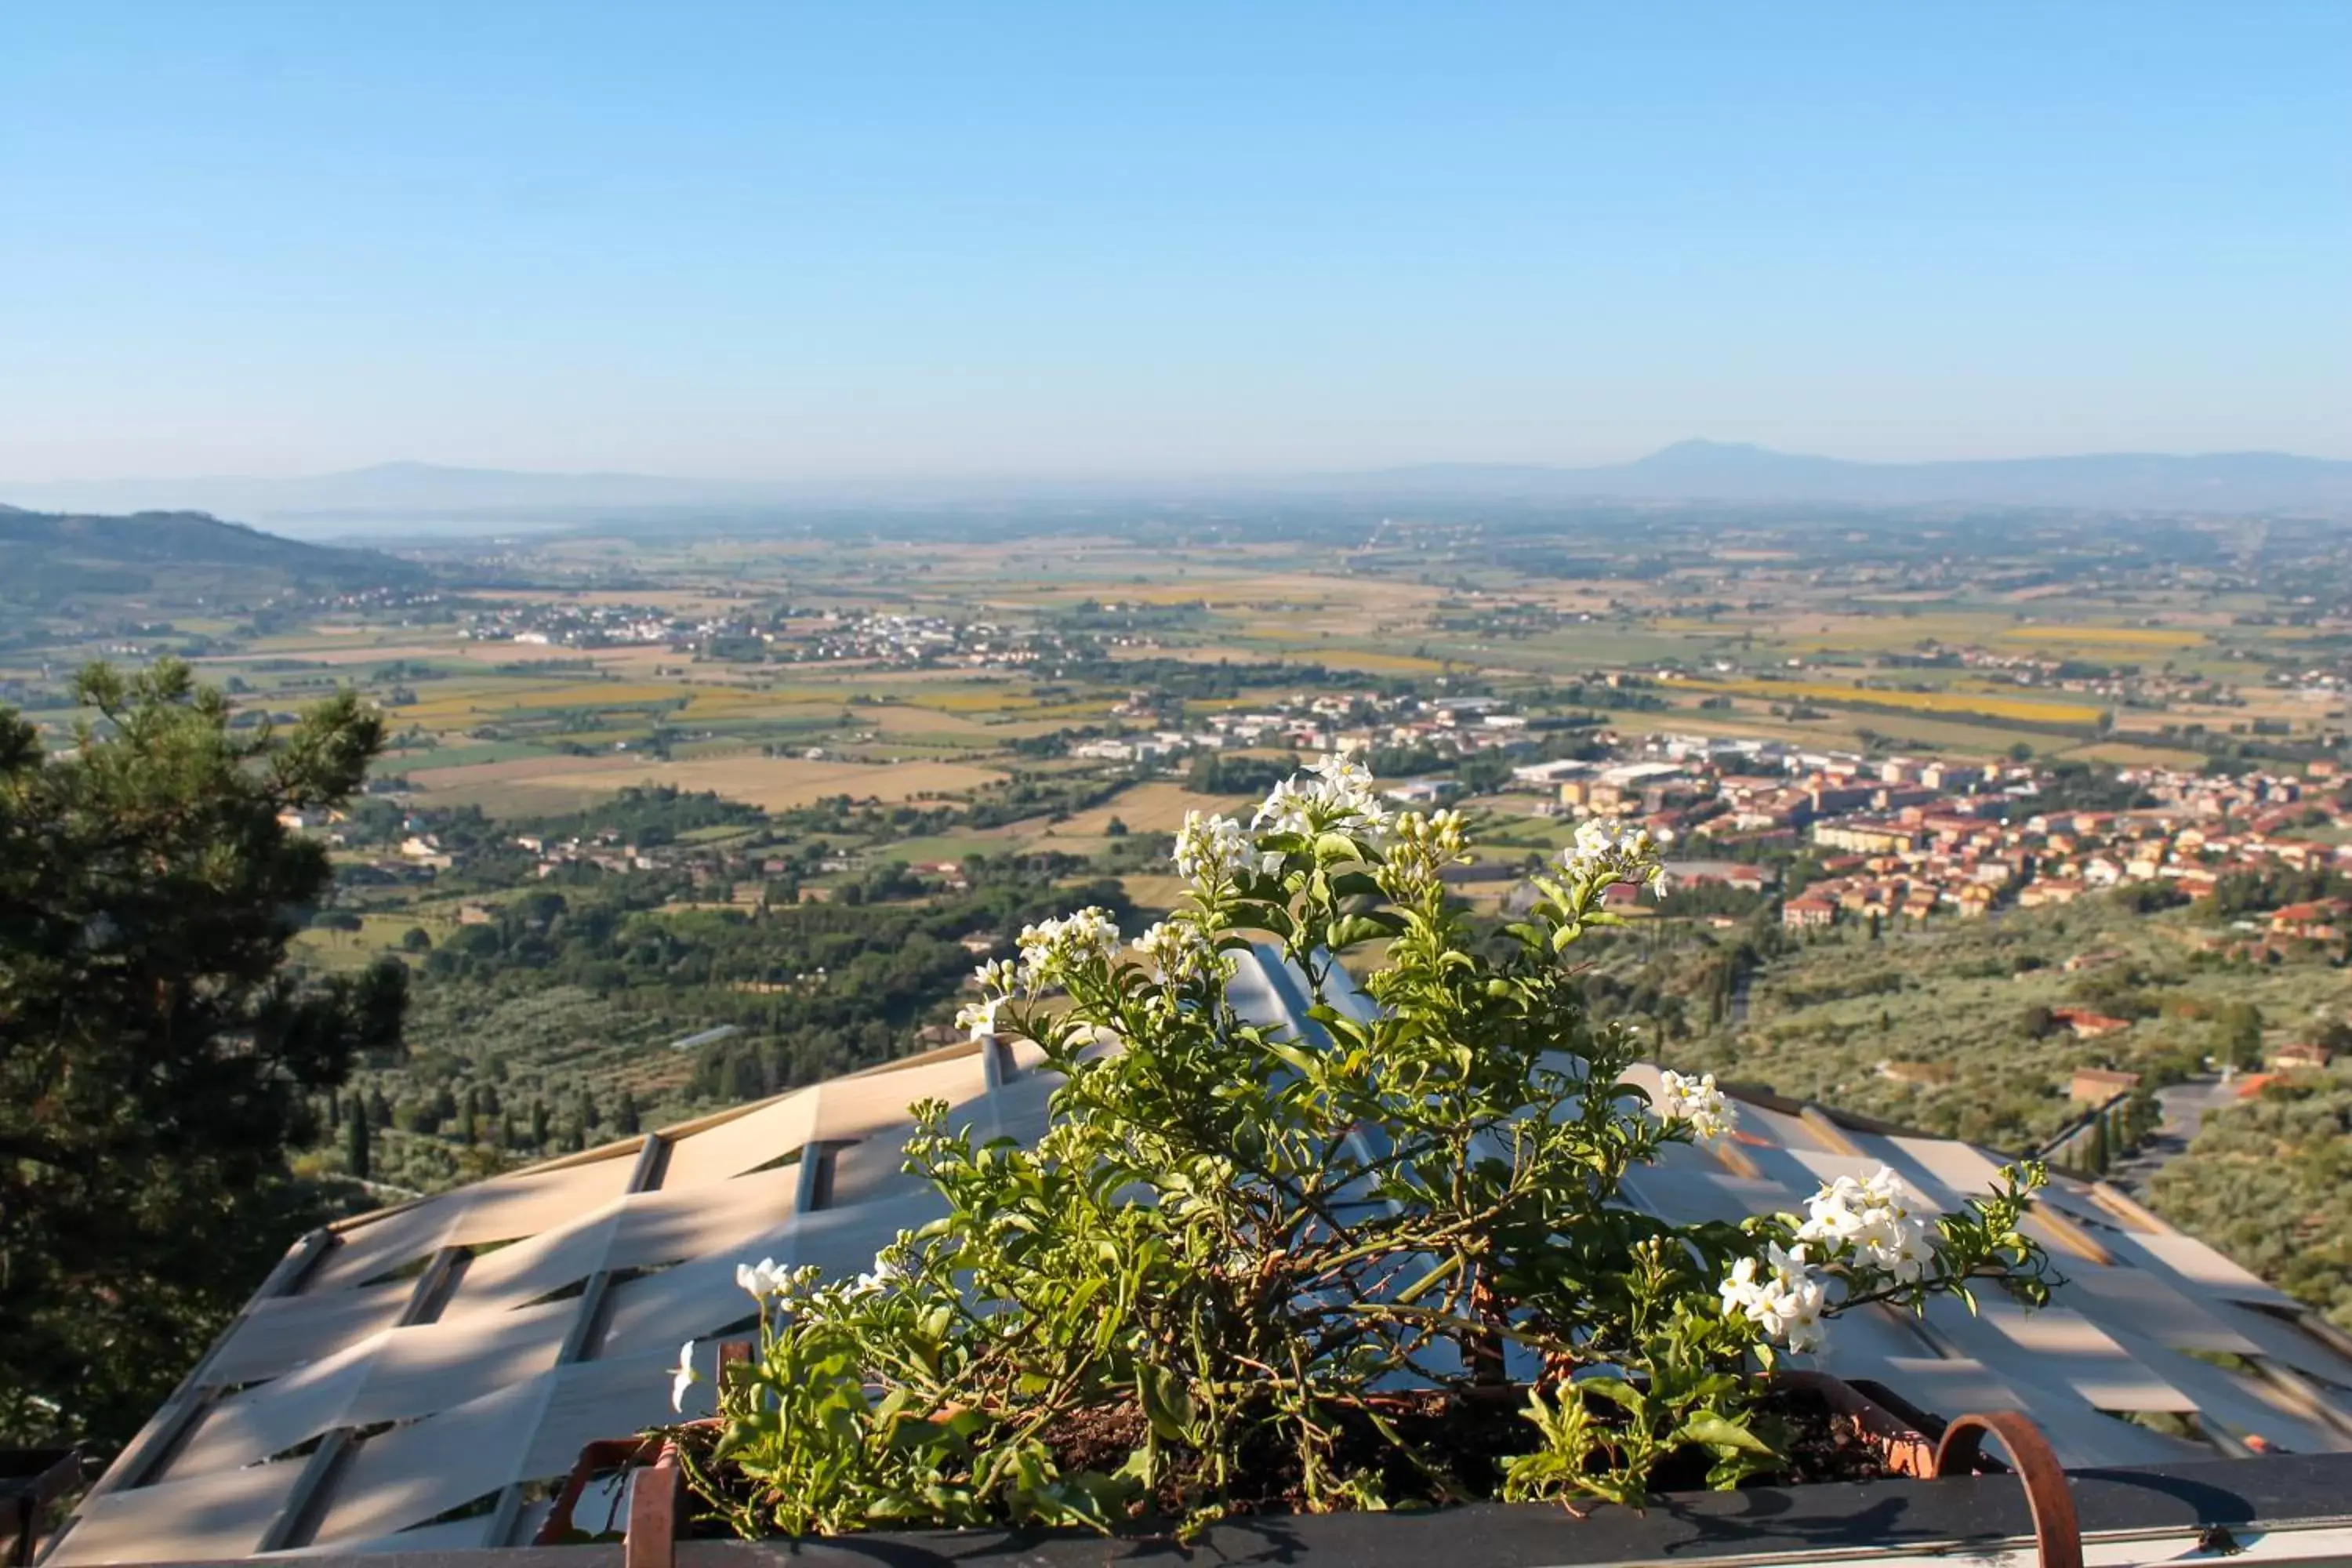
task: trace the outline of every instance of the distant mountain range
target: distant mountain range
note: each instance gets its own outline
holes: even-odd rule
[[[676,510],[721,512],[782,506],[1318,496],[1359,500],[1570,501],[1583,499],[1916,505],[1980,504],[2103,509],[2253,511],[2284,509],[2352,510],[2352,462],[2261,452],[2177,456],[2137,454],[1898,464],[1856,462],[1694,439],[1626,464],[1583,468],[1513,465],[1427,464],[1362,472],[1151,480],[995,479],[817,483],[706,481],[617,472],[557,473],[449,468],[404,461],[317,477],[0,486],[0,497],[59,511],[89,512],[194,508],[315,534],[324,523],[407,528],[437,519],[545,522]]]
[[[1865,463],[1778,452],[1756,446],[1690,440],[1627,464],[1581,468],[1511,466],[1428,465],[1331,478],[1335,488],[1402,493],[1556,498],[1591,497],[1763,502],[1843,502],[1871,504],[1983,504],[2126,509],[2243,510],[2352,507],[2352,462],[2261,452],[2179,456],[2133,454],[1898,464]]]

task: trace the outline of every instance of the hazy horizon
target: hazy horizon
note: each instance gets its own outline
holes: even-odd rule
[[[331,475],[396,459],[554,473],[615,471],[742,483],[1251,476],[1460,462],[1581,467],[1628,461],[1693,436],[1867,462],[2263,450],[2352,459],[2351,6],[2317,3],[2038,7],[1383,5],[947,8],[916,6],[101,4],[19,8],[0,23],[0,144],[20,239],[0,257],[0,483]]]
[[[681,484],[782,489],[799,487],[878,485],[904,481],[935,484],[1217,484],[1351,477],[1421,469],[1465,468],[1554,470],[1568,473],[1627,467],[1691,448],[1716,448],[1876,468],[2150,458],[2172,459],[2242,457],[2273,457],[2348,462],[2351,458],[2273,447],[2171,451],[2074,451],[2039,453],[1986,453],[1959,458],[1910,459],[1797,449],[1694,437],[1586,462],[1561,462],[1538,458],[1446,459],[1398,455],[1382,462],[1346,467],[1168,468],[1153,471],[1024,469],[949,471],[912,475],[881,470],[821,476],[664,471],[608,468],[546,468],[449,462],[402,455],[336,468],[142,475],[71,475],[35,481],[0,473],[0,504],[6,503],[8,485],[35,489],[238,482],[278,483],[407,473],[439,475],[465,474],[551,479],[653,479]]]

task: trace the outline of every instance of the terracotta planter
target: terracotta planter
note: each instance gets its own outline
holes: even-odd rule
[[[1865,1438],[1880,1452],[1886,1468],[1895,1475],[1924,1479],[1937,1477],[1936,1439],[1909,1420],[1893,1412],[1845,1381],[1825,1373],[1795,1371],[1774,1374],[1772,1385],[1794,1392],[1808,1392],[1822,1399],[1833,1412],[1854,1419]]]

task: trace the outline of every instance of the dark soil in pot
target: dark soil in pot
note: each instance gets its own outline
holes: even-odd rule
[[[1502,1388],[1466,1395],[1432,1390],[1378,1396],[1378,1414],[1420,1457],[1391,1442],[1370,1415],[1353,1411],[1339,1415],[1330,1464],[1338,1473],[1374,1471],[1391,1508],[1441,1506],[1497,1497],[1507,1460],[1535,1447],[1538,1433],[1523,1415],[1525,1390]],[[1763,1394],[1750,1426],[1785,1458],[1783,1464],[1748,1484],[1786,1485],[1879,1479],[1896,1474],[1886,1437],[1852,1410],[1841,1408],[1817,1386],[1772,1387]],[[1046,1440],[1063,1473],[1114,1472],[1144,1443],[1148,1428],[1140,1409],[1130,1402],[1101,1405],[1073,1413],[1046,1431]],[[1244,1447],[1226,1500],[1235,1514],[1299,1512],[1307,1505],[1294,1443],[1265,1428]],[[1693,1447],[1660,1462],[1649,1481],[1654,1493],[1704,1489],[1713,1455]],[[1181,1450],[1163,1450],[1171,1477],[1156,1500],[1159,1520],[1183,1515],[1185,1489],[1204,1489],[1207,1479]],[[749,1501],[749,1482],[724,1465],[697,1467],[738,1497]],[[688,1529],[696,1536],[726,1536],[724,1524],[705,1517]],[[717,1433],[707,1428],[682,1436],[706,1452]],[[1155,1515],[1143,1513],[1134,1521],[1139,1529],[1151,1529]],[[1594,1403],[1595,1417],[1613,1416],[1613,1408]]]

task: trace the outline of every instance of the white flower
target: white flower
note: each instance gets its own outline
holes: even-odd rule
[[[999,994],[986,996],[980,1003],[966,1005],[959,1009],[954,1019],[956,1027],[966,1032],[970,1040],[976,1042],[986,1040],[994,1037],[996,1014],[1008,998]]]
[[[1308,769],[1314,782],[1307,783],[1297,774],[1276,784],[1253,816],[1253,826],[1270,826],[1275,832],[1307,835],[1326,831],[1342,832],[1378,841],[1388,832],[1388,816],[1374,790],[1371,773],[1345,755],[1336,753],[1320,760]]]
[[[1017,939],[1023,960],[1024,975],[1034,985],[1062,980],[1094,959],[1108,961],[1115,957],[1120,942],[1117,926],[1101,908],[1088,907],[1059,920],[1050,920],[1025,927]]]
[[[1870,1247],[1871,1262],[1903,1284],[1915,1284],[1926,1274],[1936,1255],[1927,1226],[1906,1221],[1894,1229],[1890,1238]]]
[[[694,1340],[688,1340],[682,1345],[677,1366],[674,1369],[672,1396],[673,1410],[682,1414],[684,1399],[688,1390],[700,1379],[693,1365]]]
[[[898,1280],[901,1272],[896,1266],[878,1256],[872,1269],[858,1276],[849,1286],[849,1294],[854,1297],[870,1296],[880,1293]]]
[[[1276,784],[1258,807],[1252,819],[1252,826],[1269,826],[1276,833],[1303,833],[1311,831],[1309,815],[1315,797],[1313,791],[1301,785],[1295,775]]]
[[[1204,817],[1197,811],[1191,811],[1176,834],[1173,858],[1180,874],[1197,884],[1211,885],[1230,880],[1251,861],[1255,847],[1240,822],[1222,815]]]
[[[1667,875],[1660,856],[1671,835],[1655,835],[1637,826],[1618,833],[1598,818],[1588,818],[1578,826],[1574,843],[1559,855],[1562,875],[1570,882],[1623,883],[1647,886],[1662,900],[1667,889]]]
[[[770,1258],[761,1259],[757,1265],[739,1265],[736,1274],[737,1285],[762,1303],[770,1297],[780,1293],[789,1279],[787,1272]]]
[[[1919,1279],[1934,1255],[1927,1225],[1911,1213],[1909,1194],[1894,1172],[1883,1165],[1863,1181],[1847,1174],[1823,1185],[1808,1202],[1808,1216],[1797,1232],[1800,1239],[1823,1247],[1828,1253],[1884,1272],[1906,1284]]]
[[[1737,1121],[1737,1109],[1717,1088],[1713,1073],[1690,1077],[1669,1069],[1662,1069],[1658,1112],[1662,1121],[1670,1125],[1687,1124],[1697,1141],[1713,1147],[1729,1136]]]
[[[1769,1244],[1766,1259],[1742,1258],[1718,1287],[1725,1311],[1746,1317],[1772,1339],[1782,1342],[1790,1351],[1804,1354],[1817,1349],[1823,1338],[1821,1321],[1827,1292],[1811,1272],[1804,1246],[1787,1250]]]
[[[1011,993],[1019,986],[1019,969],[1011,960],[995,959],[978,966],[974,972],[975,981],[984,993],[1001,995]]]
[[[1342,753],[1334,753],[1318,761],[1308,770],[1321,780],[1318,792],[1325,806],[1354,831],[1377,838],[1385,834],[1388,816],[1375,791],[1373,778],[1369,770]]]
[[[1334,752],[1310,765],[1308,771],[1318,776],[1326,791],[1354,795],[1370,794],[1374,780],[1369,770],[1345,753]]]

